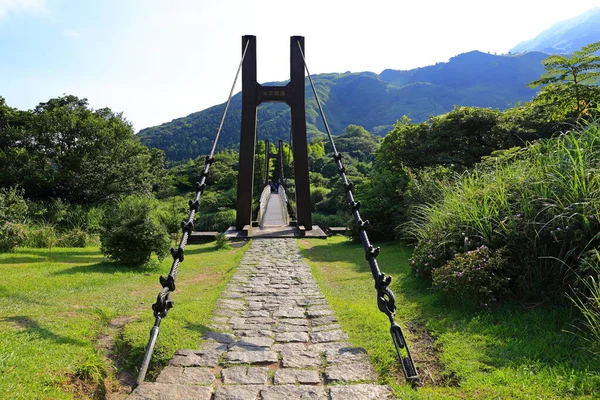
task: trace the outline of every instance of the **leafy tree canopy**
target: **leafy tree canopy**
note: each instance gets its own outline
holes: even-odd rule
[[[552,120],[563,119],[570,117],[577,119],[590,115],[592,111],[600,102],[600,87],[598,87],[598,81],[600,77],[600,56],[596,55],[600,49],[600,41],[588,45],[568,56],[564,55],[553,55],[542,61],[546,72],[538,79],[528,85],[533,88],[542,87],[535,100],[548,108]]]
[[[4,172],[0,177],[0,187],[21,186],[28,197],[39,198],[59,197],[74,203],[92,203],[132,193],[149,193],[160,185],[165,174],[163,153],[159,150],[145,148],[134,134],[131,124],[123,118],[122,113],[116,113],[107,108],[92,110],[86,100],[68,94],[39,104],[33,111],[19,111],[9,108],[2,99],[0,104],[0,169]]]
[[[470,167],[495,150],[523,145],[527,142],[542,137],[549,136],[552,129],[543,122],[544,116],[535,105],[528,104],[503,112],[486,108],[456,106],[454,110],[446,114],[432,117],[426,122],[415,124],[406,117],[397,122],[393,130],[384,138],[376,155],[376,167],[398,172],[403,171],[404,167],[419,168],[438,165],[453,166],[460,169]]]
[[[338,152],[346,153],[360,161],[367,162],[372,161],[374,153],[378,144],[378,139],[361,126],[353,125],[351,124],[346,127],[343,134],[335,137],[335,144]],[[328,141],[325,146],[325,150],[330,153],[333,149]]]

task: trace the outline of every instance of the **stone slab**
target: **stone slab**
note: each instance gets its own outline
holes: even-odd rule
[[[192,386],[176,384],[170,384],[150,382],[144,382],[136,388],[128,398],[130,400],[181,400],[185,399],[204,400],[211,400],[213,392],[213,388],[209,386]]]
[[[223,379],[223,383],[227,385],[230,384],[254,384],[263,385],[267,383],[267,378],[268,368],[264,367],[253,367],[241,366],[239,367],[233,367],[224,369],[221,371]]]
[[[285,385],[281,386],[273,386],[264,388],[260,392],[261,400],[327,400],[328,397],[324,388],[319,386],[299,385]]]
[[[276,371],[274,377],[274,382],[276,385],[295,384],[317,384],[321,383],[319,372],[316,370],[294,369],[287,369],[283,368]]]
[[[338,385],[332,386],[329,390],[330,400],[390,400],[394,399],[391,389],[387,386],[380,385],[360,384],[356,384],[354,385]]]
[[[326,367],[324,374],[325,378],[328,382],[334,382],[338,383],[362,381],[373,381],[377,379],[377,376],[370,363],[355,363],[353,364],[347,364],[330,366]]]

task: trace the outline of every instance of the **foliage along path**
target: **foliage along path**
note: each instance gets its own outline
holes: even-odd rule
[[[316,284],[309,268],[304,262],[294,239],[277,239],[261,240],[255,239],[240,263],[238,270],[222,294],[213,315],[212,330],[205,334],[201,350],[179,350],[154,382],[143,383],[131,394],[130,399],[178,399],[191,398],[207,400],[234,399],[329,399],[333,400],[364,399],[392,399],[390,387],[374,384],[377,376],[369,362],[364,349],[353,347],[345,341],[348,337],[341,329],[331,309]]]

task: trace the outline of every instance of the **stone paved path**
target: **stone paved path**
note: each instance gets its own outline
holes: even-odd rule
[[[348,337],[341,329],[333,312],[314,281],[309,268],[304,262],[294,239],[255,239],[245,254],[236,273],[222,294],[214,311],[212,323],[199,350],[179,350],[154,382],[147,382],[139,386],[128,399],[134,400],[147,399],[252,400],[322,400],[377,400],[393,398],[389,387],[375,384],[377,377],[363,348],[353,347],[345,341]]]

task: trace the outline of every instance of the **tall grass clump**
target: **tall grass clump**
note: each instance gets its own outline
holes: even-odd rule
[[[587,277],[581,277],[576,283],[574,293],[568,297],[574,303],[581,313],[586,329],[580,331],[584,339],[590,343],[589,350],[597,356],[600,356],[600,282],[598,278],[600,271],[600,251],[596,249],[591,250],[581,258],[582,269],[586,269],[590,270],[584,272]]]
[[[563,293],[581,275],[590,273],[579,260],[585,252],[597,247],[600,242],[600,128],[596,122],[580,129],[567,132],[553,139],[542,140],[523,149],[507,151],[485,161],[453,183],[440,186],[441,194],[437,202],[414,207],[412,220],[402,228],[417,244],[410,264],[417,274],[444,286],[461,287],[466,276],[464,269],[470,267],[460,264],[466,259],[473,268],[487,270],[496,277],[510,283],[496,292],[492,291],[484,302],[503,299],[564,298]],[[477,262],[459,255],[478,250],[482,246],[489,249],[490,255]],[[501,254],[506,261],[491,268],[485,264],[496,258],[496,254]],[[441,269],[451,262],[452,270],[464,273],[449,273],[449,268]],[[444,274],[443,279],[436,279],[436,274]]]

